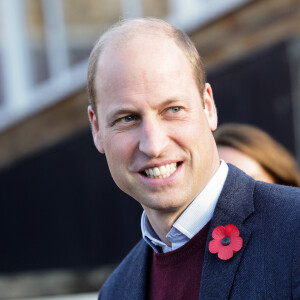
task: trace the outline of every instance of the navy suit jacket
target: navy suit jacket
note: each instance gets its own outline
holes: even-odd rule
[[[204,258],[200,288],[199,299],[300,299],[300,189],[271,184],[255,181],[237,168],[229,164],[229,173],[216,207],[210,226]],[[116,269],[101,289],[98,299],[105,300],[138,300],[147,299],[147,289],[149,270],[153,251],[142,239]],[[212,239],[211,234],[215,226],[233,224],[237,226],[243,239],[243,248],[227,261],[220,260],[216,254],[211,254],[208,249],[208,243]]]

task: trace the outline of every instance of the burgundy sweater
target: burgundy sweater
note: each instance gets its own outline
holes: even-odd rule
[[[157,253],[153,251],[152,264],[150,273],[149,292],[149,300],[168,300],[185,299],[194,300],[199,299],[199,294],[201,275],[204,257],[207,236],[210,222],[196,234],[191,240],[181,247],[173,251],[166,253]]]

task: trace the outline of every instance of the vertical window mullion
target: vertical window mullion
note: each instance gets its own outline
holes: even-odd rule
[[[46,51],[50,76],[51,78],[69,67],[69,59],[68,50],[65,31],[65,26],[64,22],[62,0],[42,0],[43,13],[45,29]]]
[[[27,105],[28,92],[31,82],[32,75],[30,65],[28,41],[26,27],[26,2],[17,0],[1,0],[1,12],[2,46],[1,44],[2,50],[2,73],[4,102],[4,106],[8,107],[14,110],[20,110]]]

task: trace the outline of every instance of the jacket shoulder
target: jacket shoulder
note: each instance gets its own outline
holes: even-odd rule
[[[262,182],[256,182],[254,193],[254,200],[257,203],[264,200],[265,209],[266,213],[271,215],[275,213],[274,217],[279,221],[283,218],[290,217],[294,217],[291,219],[299,221],[300,211],[300,188],[280,185],[274,184],[270,184]]]
[[[144,240],[140,240],[136,245],[123,260],[119,265],[113,272],[104,284],[100,291],[99,298],[97,299],[130,299],[130,294],[135,290],[134,294],[137,298],[135,299],[141,299],[145,298],[141,295],[145,292],[146,278],[146,270],[149,254],[149,247]]]
[[[281,241],[281,242],[285,240],[289,244],[293,243],[293,242],[300,231],[300,189],[298,188],[266,183],[260,182],[256,182],[253,197],[257,213],[260,213],[264,223],[265,233],[269,238],[272,237]]]
[[[291,290],[292,294],[295,299],[300,299],[300,210],[300,189],[298,188],[279,185],[273,185],[260,182],[257,182],[254,195],[256,207],[260,207],[259,211],[263,212],[262,216],[264,225],[264,249],[266,256],[264,260],[264,264],[266,269],[272,270],[273,266],[277,266],[277,272],[282,282],[286,282],[287,286],[291,285]],[[277,275],[272,272],[267,272],[266,277],[271,286],[270,290],[276,290],[276,281],[278,286],[278,281],[273,279]]]

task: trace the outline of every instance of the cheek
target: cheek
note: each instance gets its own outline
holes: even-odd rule
[[[135,150],[134,144],[128,135],[118,134],[119,135],[112,136],[108,139],[105,140],[106,158],[111,175],[114,181],[119,188],[124,192],[128,194],[130,193],[130,188],[132,185],[132,176],[130,176],[130,168],[133,161]]]
[[[109,166],[113,167],[114,168],[120,168],[124,163],[129,161],[131,157],[134,150],[134,144],[132,135],[125,133],[117,133],[119,134],[110,135],[106,136],[104,140],[104,145],[106,156]]]
[[[208,126],[209,125],[202,120],[204,119],[195,119],[193,120],[188,120],[188,122],[183,123],[178,126],[174,132],[176,139],[188,147],[194,148],[203,147],[200,145],[205,145],[206,141],[210,138],[211,132]]]
[[[209,128],[205,122],[199,122],[197,126],[194,125],[189,128],[187,128],[185,132],[179,133],[180,136],[182,136],[182,140],[185,145],[191,153],[192,157],[192,163],[198,168],[203,165],[203,161],[209,163],[211,158],[213,158],[215,149],[216,148],[212,133]],[[197,165],[201,163],[201,166]]]

